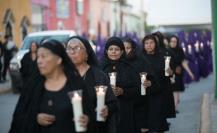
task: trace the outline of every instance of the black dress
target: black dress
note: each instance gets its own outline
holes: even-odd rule
[[[166,102],[165,107],[165,111],[167,118],[174,118],[176,117],[175,106],[174,100],[173,89],[174,84],[171,82],[170,78],[172,78],[170,75],[169,77],[165,77],[167,82],[169,83],[163,85],[166,87],[164,87],[166,91],[164,91],[165,95]],[[175,71],[175,67],[174,52],[169,48],[164,48],[162,51],[164,56],[169,56],[171,57],[170,62],[170,67],[173,71],[174,73]]]
[[[41,131],[47,132],[48,131],[53,132],[52,128],[56,129],[57,131],[62,132],[63,130],[68,131],[69,129],[71,133],[75,133],[73,123],[72,106],[70,103],[70,99],[66,93],[69,91],[73,91],[77,89],[82,89],[83,91],[83,100],[82,98],[83,108],[84,114],[87,114],[89,117],[89,112],[87,112],[88,108],[87,93],[84,84],[81,79],[77,76],[72,77],[73,80],[71,80],[67,79],[67,82],[64,88],[58,92],[49,92],[44,89],[44,85],[45,79],[40,76],[41,75],[36,74],[36,75],[31,77],[30,81],[35,81],[33,82],[29,82],[26,86],[28,89],[22,93],[21,94],[17,104],[14,112],[10,130],[9,129],[9,133],[41,133]],[[42,128],[37,122],[36,118],[38,113],[42,112],[42,111],[54,113],[57,115],[56,121],[53,126],[47,129],[46,128]],[[51,110],[45,106],[49,104],[46,101],[46,99],[50,99],[49,96],[53,96],[54,100],[52,105],[57,108],[55,110],[55,108]],[[59,117],[64,117],[64,120],[61,118]],[[66,128],[67,129],[62,129],[62,127]],[[60,122],[64,122],[64,126],[62,123]],[[55,100],[58,99],[57,101]],[[62,114],[65,113],[67,114]]]
[[[42,101],[40,107],[40,112],[54,115],[55,117],[55,121],[52,125],[45,127],[41,126],[41,133],[61,133],[59,132],[66,133],[71,133],[75,132],[74,129],[73,115],[72,106],[69,96],[66,94],[71,91],[70,87],[68,83],[66,83],[64,87],[61,90],[57,91],[48,91],[46,88],[42,97]]]
[[[178,47],[176,48],[171,48],[171,49],[174,53],[174,62],[175,68],[180,67],[181,69],[181,73],[175,73],[175,83],[173,87],[173,91],[176,92],[183,92],[185,89],[183,79],[183,74],[184,70],[183,72],[182,62],[184,61],[185,57],[185,55],[182,49]]]
[[[141,84],[140,73],[142,72],[146,72],[147,74],[147,79],[151,81],[153,84],[153,86],[155,86],[154,82],[155,82],[153,75],[153,71],[152,71],[148,62],[147,63],[147,59],[143,58],[142,57],[139,53],[134,53],[134,56],[129,57],[127,58],[127,62],[132,66],[133,70],[134,74],[135,72],[136,79],[134,79],[138,85],[140,87],[137,90],[136,98],[134,100],[134,109],[135,131],[136,133],[140,133],[141,132],[141,128],[148,128],[148,108],[147,110],[148,105],[148,101],[147,96],[150,92],[149,91],[152,86],[148,88],[147,88],[146,92],[147,94],[142,96],[140,91],[141,89]]]
[[[112,62],[107,62],[107,64],[103,66],[103,71],[107,73],[107,74],[111,72],[117,72],[116,79],[116,86],[122,88],[123,90],[123,95],[118,96],[118,101],[120,105],[120,109],[119,113],[120,119],[118,126],[118,130],[117,133],[135,133],[134,118],[133,101],[138,91],[139,86],[137,86],[138,84],[136,83],[135,76],[133,73],[132,69],[129,64],[125,63],[123,60],[119,60],[119,61]]]
[[[115,96],[112,91],[111,87],[109,83],[109,80],[107,76],[104,72],[97,68],[91,66],[83,77],[87,90],[88,99],[89,103],[88,104],[89,108],[88,106],[89,118],[91,122],[92,120],[91,124],[89,124],[88,132],[95,133],[113,133],[112,130],[117,130],[111,128],[111,124],[115,124],[116,121],[110,121],[110,119],[114,113],[116,113],[118,109],[117,102],[117,100]],[[96,110],[95,112],[96,104],[96,92],[94,87],[98,85],[105,85],[108,87],[106,92],[105,103],[108,107],[109,113],[109,115],[106,122],[97,122],[96,119]],[[115,128],[114,125],[113,128]]]
[[[169,83],[167,78],[163,75],[165,75],[164,66],[164,56],[161,54],[154,54],[152,55],[146,54],[143,55],[149,60],[150,66],[154,69],[155,75],[154,75],[156,79],[158,86],[152,87],[150,90],[150,94],[146,97],[148,97],[148,127],[149,131],[154,132],[161,132],[169,130],[169,128],[166,119],[167,118],[165,110],[166,103],[167,99],[166,100],[165,94],[167,90],[168,85],[167,84]]]
[[[22,78],[23,83],[23,87],[24,85],[25,87],[25,83],[27,83],[32,75],[38,71],[37,64],[37,60],[35,59],[36,60],[32,60],[31,56],[31,52],[28,52],[28,53],[24,55],[23,59],[21,61],[21,66],[20,70]],[[24,91],[26,90],[23,90],[24,87],[22,89],[21,91]]]

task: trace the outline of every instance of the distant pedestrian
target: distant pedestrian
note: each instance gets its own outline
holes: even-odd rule
[[[1,41],[0,42],[0,83],[2,83],[3,82],[2,77],[2,70],[3,64],[2,64],[3,50],[3,45]]]
[[[12,37],[6,35],[5,38],[5,42],[3,43],[3,47],[4,63],[2,77],[3,81],[6,81],[7,72],[9,68],[9,64],[11,59],[12,59],[13,55],[13,53],[16,49],[15,43],[13,42]]]
[[[25,54],[21,61],[21,66],[20,70],[22,78],[22,81],[24,81],[23,84],[24,84],[29,81],[27,80],[30,79],[31,75],[37,71],[37,60],[36,62],[37,56],[37,52],[38,46],[37,42],[32,42],[29,49],[29,52]]]

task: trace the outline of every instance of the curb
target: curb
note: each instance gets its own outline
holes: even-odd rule
[[[210,104],[209,100],[210,96],[208,93],[204,93],[203,95],[201,107],[201,113],[200,122],[200,126],[199,133],[209,133],[210,125]]]

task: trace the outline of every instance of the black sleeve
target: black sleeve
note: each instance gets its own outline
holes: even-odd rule
[[[20,71],[22,78],[26,78],[24,77],[28,76],[28,68],[29,70],[28,65],[29,60],[28,59],[29,53],[28,53],[24,55],[21,61],[21,66]]]
[[[137,76],[134,70],[130,67],[124,66],[127,68],[123,71],[122,72],[122,78],[124,78],[124,79],[121,84],[120,87],[121,88],[122,88],[124,92],[123,91],[123,95],[119,96],[119,98],[123,98],[127,100],[128,98],[128,100],[132,100],[138,95],[140,86],[139,82],[140,80],[139,76]]]
[[[160,85],[158,81],[157,82],[157,77],[153,75],[150,75],[150,73],[147,77],[147,79],[151,81],[151,86],[146,89],[147,93],[147,95],[150,95],[158,93],[162,91],[160,87]]]

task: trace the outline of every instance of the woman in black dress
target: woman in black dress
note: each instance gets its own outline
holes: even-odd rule
[[[22,78],[23,84],[28,83],[28,79],[29,80],[31,75],[37,71],[37,60],[36,62],[37,56],[37,52],[38,46],[37,42],[32,42],[30,46],[29,52],[25,54],[21,61],[21,66],[20,70]],[[23,91],[22,89],[21,91]]]
[[[72,108],[71,101],[67,93],[75,90],[82,89],[83,91],[83,101],[82,99],[84,114],[80,117],[79,121],[82,127],[87,127],[89,114],[88,109],[88,96],[85,90],[85,86],[83,86],[83,82],[79,74],[67,55],[63,46],[60,42],[53,40],[45,40],[42,44],[38,50],[37,55],[37,65],[40,73],[35,73],[29,81],[25,86],[27,88],[25,92],[21,94],[14,113],[13,119],[9,133],[58,133],[62,132],[67,133],[75,133]]]
[[[113,93],[110,85],[108,77],[103,71],[98,68],[98,62],[95,54],[89,42],[84,38],[77,36],[70,38],[66,47],[66,50],[71,60],[75,65],[79,73],[83,79],[87,88],[88,94],[90,99],[88,100],[91,111],[90,120],[92,124],[93,125],[89,125],[89,131],[96,133],[104,133],[108,132],[110,133],[117,129],[115,129],[111,128],[111,124],[115,124],[115,121],[111,121],[111,118],[116,111],[117,113],[117,102],[116,98]],[[106,93],[106,100],[105,98],[106,105],[102,111],[101,110],[101,114],[107,121],[105,122],[97,122],[96,119],[96,110],[95,112],[96,104],[96,95],[95,86],[97,86],[98,85],[105,85],[108,87]]]
[[[170,49],[169,45],[169,41],[161,32],[157,32],[153,34],[157,40],[158,45],[160,49],[160,51],[163,57],[169,56],[170,58],[170,70],[172,71],[172,75],[166,77],[164,77],[168,79],[166,80],[168,83],[163,85],[165,89],[164,93],[166,101],[165,112],[167,116],[167,118],[175,118],[176,116],[175,106],[173,92],[172,86],[171,79],[174,80],[174,62],[174,52]]]
[[[102,65],[102,70],[108,74],[112,72],[116,72],[116,85],[112,87],[114,93],[118,99],[118,101],[120,105],[120,113],[119,111],[120,120],[117,129],[118,129],[117,133],[135,133],[134,129],[134,118],[133,101],[136,95],[139,90],[139,86],[136,82],[136,77],[132,70],[132,69],[129,64],[125,61],[125,56],[124,45],[121,39],[117,37],[112,37],[107,40],[107,41],[105,45],[104,57]]]
[[[156,38],[152,35],[149,35],[145,36],[142,42],[143,46],[143,51],[144,55],[147,59],[151,66],[154,70],[155,74],[154,75],[159,86],[158,87],[156,86],[150,89],[150,95],[148,95],[148,127],[150,132],[157,132],[161,133],[168,130],[168,125],[166,120],[167,116],[165,112],[165,107],[167,99],[165,97],[165,93],[167,90],[168,82],[168,78],[165,75],[165,60],[163,54],[161,53],[157,44]],[[170,75],[172,73],[170,69],[166,70]]]
[[[176,111],[178,114],[178,105],[180,101],[180,94],[182,91],[183,93],[185,89],[183,79],[183,69],[184,71],[183,65],[185,61],[185,55],[183,50],[179,45],[179,38],[177,36],[173,35],[172,35],[170,39],[170,46],[172,50],[174,53],[175,63],[174,61],[175,67],[175,83],[173,87],[174,97]]]
[[[144,87],[147,88],[147,94],[149,94],[149,90],[154,86],[155,86],[153,75],[153,69],[152,71],[147,60],[143,55],[142,57],[141,51],[138,51],[136,42],[133,39],[129,38],[124,38],[123,40],[126,53],[126,60],[133,68],[133,70],[136,75],[138,84],[141,84],[140,73],[145,72],[147,73],[147,79],[144,84],[146,85],[146,83],[151,82],[152,84],[152,86],[148,87]],[[148,102],[147,95],[141,95],[141,93],[139,92],[134,100],[134,108],[135,126],[135,132],[138,133],[143,133],[148,131],[148,126],[147,121],[148,115],[147,117],[148,112],[147,105],[148,107]],[[141,87],[138,88],[141,89]]]

